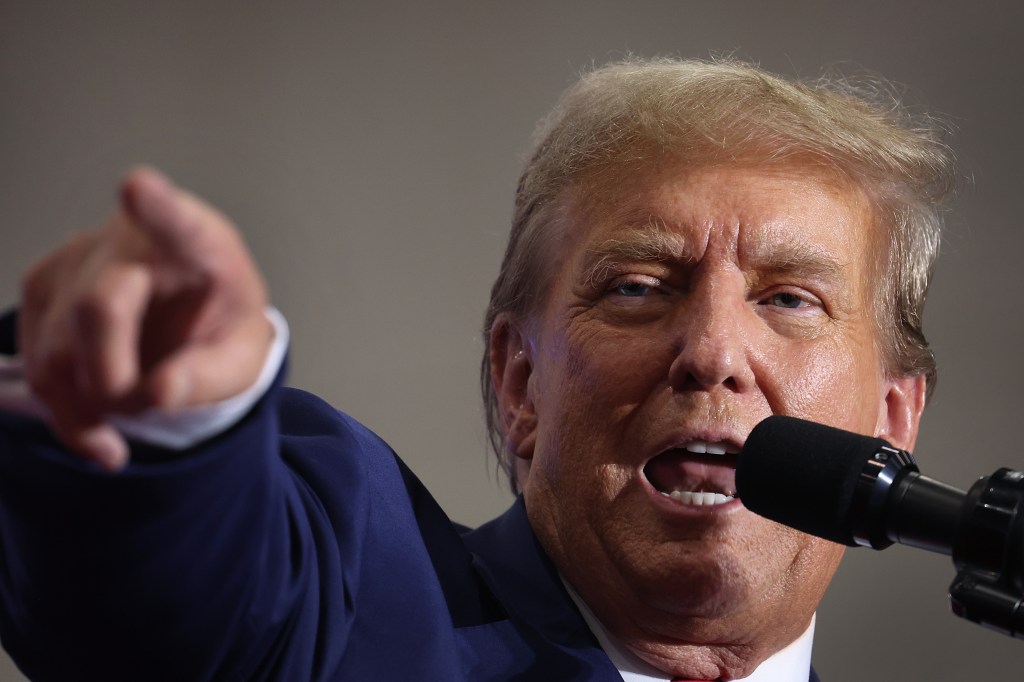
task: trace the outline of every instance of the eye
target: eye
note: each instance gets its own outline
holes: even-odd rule
[[[765,306],[765,310],[789,316],[796,315],[807,316],[816,311],[825,312],[825,305],[821,299],[803,288],[795,287],[787,287],[764,293],[758,301],[758,305]]]
[[[626,297],[641,297],[650,294],[652,287],[647,284],[639,282],[623,282],[618,284],[614,288],[614,292]]]
[[[618,277],[611,281],[606,291],[606,295],[611,302],[624,306],[636,306],[643,305],[652,300],[652,297],[661,292],[662,282],[657,278],[644,275],[631,274],[624,276]]]
[[[768,297],[767,302],[772,305],[783,308],[795,309],[808,306],[811,304],[793,292],[779,292]]]

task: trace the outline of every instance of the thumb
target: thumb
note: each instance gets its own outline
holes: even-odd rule
[[[140,388],[145,394],[146,404],[173,411],[191,405],[219,402],[241,393],[254,384],[259,376],[275,334],[274,327],[264,314],[247,318],[232,326],[228,333],[214,342],[191,344],[161,361],[152,371]]]

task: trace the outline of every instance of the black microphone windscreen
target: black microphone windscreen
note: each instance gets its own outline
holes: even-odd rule
[[[792,417],[773,416],[764,420],[754,428],[743,447],[738,460],[736,475],[737,491],[742,502],[751,511],[786,525],[842,544],[855,545],[849,521],[849,513],[856,483],[867,462],[880,447],[888,444],[882,439],[867,437]]]

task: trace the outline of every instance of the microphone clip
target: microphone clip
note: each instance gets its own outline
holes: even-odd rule
[[[949,598],[954,614],[973,622],[1015,638],[1024,638],[1024,472],[1001,468],[990,476],[979,479],[968,492],[955,533],[952,556],[958,572],[950,587]]]

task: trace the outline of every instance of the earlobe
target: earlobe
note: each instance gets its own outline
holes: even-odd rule
[[[882,438],[898,448],[909,451],[913,449],[926,399],[926,378],[922,375],[911,375],[888,380],[887,389],[882,399],[878,423],[876,427],[876,436]]]
[[[498,401],[501,424],[508,450],[518,458],[527,460],[532,459],[536,434],[536,415],[530,389],[530,381],[533,370],[533,350],[528,339],[519,324],[505,317],[499,316],[492,327],[490,338],[490,355],[491,377]]]

